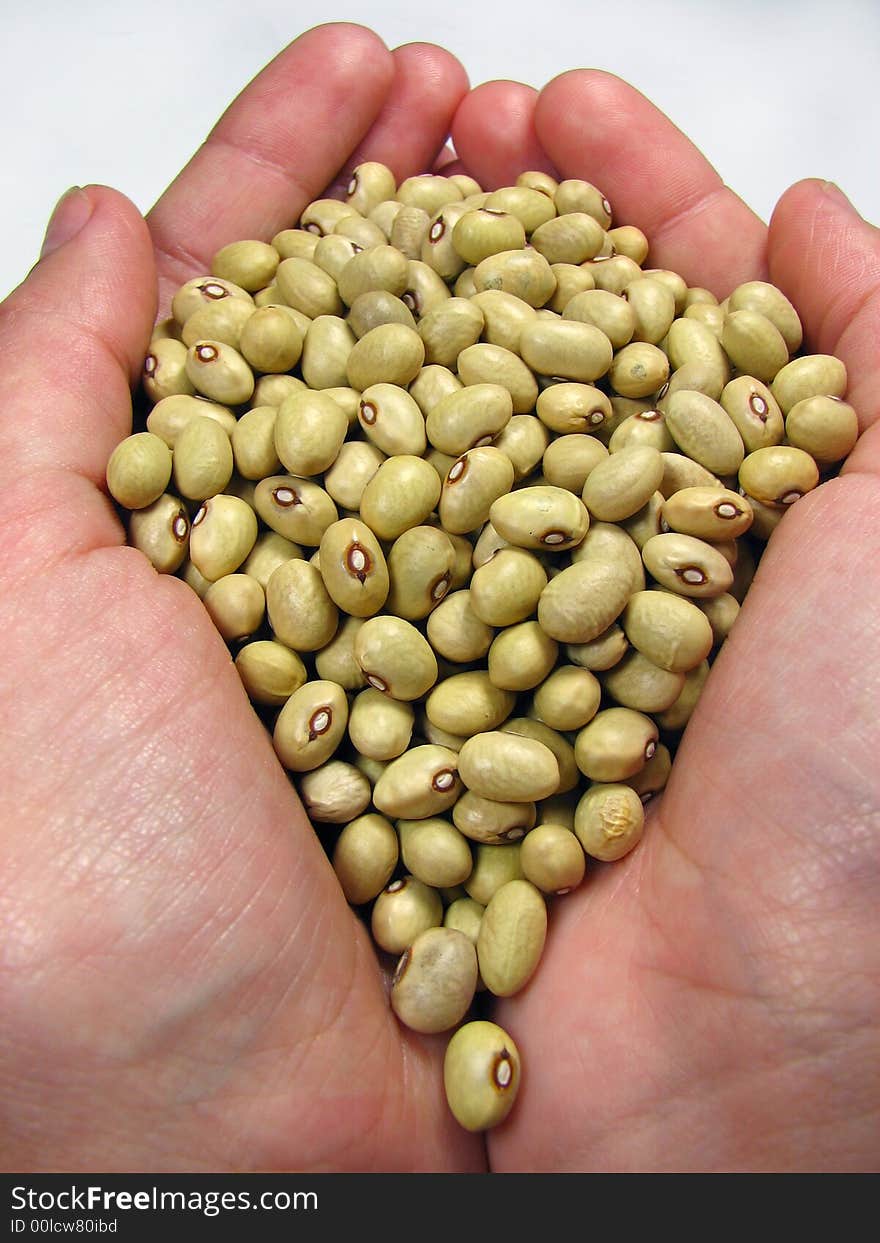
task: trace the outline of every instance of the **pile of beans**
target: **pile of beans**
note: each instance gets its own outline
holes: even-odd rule
[[[613,227],[609,202],[588,182],[525,172],[513,186],[486,193],[469,177],[422,175],[397,184],[388,167],[368,162],[354,171],[346,201],[318,199],[271,241],[234,242],[216,253],[210,273],[184,283],[150,344],[142,385],[152,405],[145,427],[118,445],[107,467],[108,490],[130,512],[129,539],[162,572],[179,574],[196,591],[233,653],[244,688],[272,730],[275,749],[323,838],[347,901],[363,910],[379,950],[399,957],[390,1002],[400,1021],[423,1034],[453,1030],[444,1066],[447,1100],[462,1127],[483,1131],[508,1115],[520,1082],[520,1057],[511,1036],[489,1021],[464,1021],[480,988],[506,998],[526,986],[545,948],[548,900],[581,884],[587,860],[619,860],[641,840],[645,802],[665,786],[676,746],[749,586],[761,548],[789,507],[846,457],[858,435],[843,364],[829,355],[803,355],[799,316],[780,290],[758,280],[741,285],[723,302],[669,270],[647,269],[648,241],[636,227]]]

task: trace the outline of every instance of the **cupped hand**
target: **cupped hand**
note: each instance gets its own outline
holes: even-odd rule
[[[483,1143],[459,1130],[444,1106],[440,1073],[443,1040],[415,1038],[396,1024],[366,931],[346,904],[317,840],[201,604],[182,581],[156,575],[142,555],[124,545],[124,532],[101,486],[108,455],[131,426],[130,383],[138,376],[155,313],[183,280],[209,270],[211,255],[228,240],[272,236],[361,159],[382,159],[402,178],[430,166],[444,142],[467,81],[455,58],[435,47],[414,44],[392,52],[361,27],[334,25],[309,31],[281,54],[237,100],[145,223],[122,195],[96,187],[70,194],[52,219],[43,260],[0,311],[0,501],[3,647],[0,656],[0,927],[0,1167],[20,1170],[481,1169]]]
[[[771,279],[799,307],[810,351],[837,354],[846,364],[863,435],[840,475],[797,503],[778,528],[685,735],[667,790],[650,808],[644,840],[624,862],[595,866],[581,889],[554,904],[545,957],[527,989],[496,1012],[523,1052],[523,1085],[514,1114],[488,1141],[491,1167],[500,1170],[860,1170],[877,1168],[880,1105],[880,765],[880,588],[874,535],[880,516],[880,231],[864,222],[836,187],[820,181],[800,182],[783,196],[767,229],[722,182],[685,136],[633,89],[606,73],[573,70],[536,92],[501,81],[475,89],[460,106],[452,133],[467,169],[488,185],[507,183],[527,166],[595,182],[611,200],[617,222],[639,225],[652,241],[647,266],[671,268],[722,297],[744,279]]]

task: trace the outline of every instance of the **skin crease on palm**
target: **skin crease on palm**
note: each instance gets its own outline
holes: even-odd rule
[[[767,231],[672,125],[632,88],[599,71],[571,71],[537,92],[497,81],[472,91],[452,56],[426,44],[389,51],[366,29],[335,24],[302,35],[242,94],[145,223],[122,195],[96,186],[68,197],[49,234],[53,249],[0,309],[2,591],[0,855],[0,1167],[35,1170],[552,1170],[867,1169],[877,1165],[880,841],[878,584],[874,532],[880,521],[877,348],[880,331],[880,237],[832,186],[808,180],[784,194]],[[581,890],[554,903],[546,955],[528,989],[495,1009],[524,1056],[523,1089],[509,1122],[487,1137],[465,1135],[447,1113],[440,1078],[445,1037],[420,1038],[396,1024],[366,931],[344,902],[329,865],[198,598],[130,548],[102,486],[108,454],[129,429],[130,396],[158,306],[230,239],[270,236],[362,159],[385,159],[400,178],[431,166],[451,131],[461,164],[489,188],[535,166],[596,182],[613,203],[617,221],[640,225],[652,241],[651,260],[723,295],[741,279],[770,276],[799,306],[810,347],[844,359],[865,433],[839,478],[798,503],[774,538],[680,750],[668,791],[652,805],[644,843],[622,863],[593,866]]]

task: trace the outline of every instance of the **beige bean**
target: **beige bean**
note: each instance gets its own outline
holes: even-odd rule
[[[119,504],[130,510],[143,509],[157,501],[165,491],[171,478],[172,468],[172,456],[166,443],[159,436],[147,431],[128,436],[118,444],[111,455],[107,466],[106,477],[109,492]]]
[[[589,527],[589,516],[582,502],[565,489],[546,485],[523,488],[500,497],[492,503],[489,513],[489,517],[498,533],[511,544],[517,547],[555,551],[567,550],[581,543]]]
[[[644,713],[662,712],[675,702],[684,684],[686,675],[662,669],[636,650],[630,650],[602,679],[604,689],[619,705]]]
[[[608,456],[608,449],[594,437],[580,432],[555,437],[549,442],[542,459],[542,469],[545,478],[550,485],[564,488],[580,496],[587,478],[594,467]]]
[[[405,876],[390,883],[376,898],[371,915],[371,930],[373,938],[377,945],[388,953],[401,954],[411,945],[420,933],[441,925],[443,912],[442,902],[437,892],[411,876]]]
[[[377,383],[390,383],[405,387],[415,378],[424,361],[424,345],[417,331],[397,323],[387,323],[370,330],[354,345],[348,358],[347,367],[348,383],[354,388],[362,391]]]
[[[401,299],[385,290],[371,290],[359,295],[352,302],[346,321],[354,336],[359,339],[374,328],[387,323],[398,323],[415,330],[416,322],[411,311]]]
[[[294,559],[280,565],[272,574],[266,587],[266,604],[268,620],[276,637],[297,652],[315,651],[325,646],[334,637],[338,624],[338,609],[326,589],[321,573],[306,560]]]
[[[595,288],[595,283],[592,274],[581,266],[565,263],[551,263],[551,270],[556,280],[556,289],[550,300],[544,306],[558,314],[563,314],[570,301],[579,294]]]
[[[410,260],[420,260],[423,245],[431,225],[431,216],[423,208],[413,205],[403,205],[394,218],[389,236],[390,243]]]
[[[265,590],[268,580],[275,568],[284,562],[297,557],[302,557],[302,550],[298,545],[273,531],[266,531],[259,535],[250,553],[241,566],[242,571],[254,577]]]
[[[426,628],[429,641],[437,654],[448,660],[456,662],[467,662],[482,659],[490,649],[495,631],[478,618],[470,606],[470,591],[465,589],[451,593],[429,614]]]
[[[663,586],[682,595],[697,597],[713,596],[728,591],[733,580],[733,571],[723,555],[705,541],[686,535],[670,532],[655,536],[646,543],[642,550],[643,561],[650,574]]]
[[[684,454],[676,452],[663,452],[663,477],[658,489],[665,499],[686,488],[699,487],[713,488],[722,491],[723,486],[719,479],[704,467]]]
[[[611,668],[619,662],[628,650],[628,642],[622,629],[618,624],[614,623],[592,641],[581,644],[567,644],[566,654],[569,661],[592,671],[603,671]]]
[[[346,690],[355,691],[366,687],[366,680],[354,654],[354,646],[356,638],[366,619],[345,616],[331,642],[318,652],[315,657],[315,668],[319,678],[336,683]]]
[[[417,328],[425,347],[425,362],[430,365],[436,364],[454,368],[461,352],[479,341],[484,324],[483,314],[469,299],[453,297],[436,307],[421,318]]]
[[[292,375],[276,375],[261,375],[256,382],[253,395],[250,404],[251,408],[261,405],[270,405],[278,407],[286,397],[295,392],[301,392],[307,387],[302,380]]]
[[[426,418],[438,403],[444,398],[463,389],[463,384],[449,369],[433,364],[421,368],[416,378],[409,386],[409,391]]]
[[[479,903],[468,897],[461,897],[453,901],[447,908],[444,915],[444,926],[464,933],[475,947],[479,929],[479,925],[485,908]]]
[[[330,824],[346,823],[362,814],[370,803],[371,787],[368,778],[355,766],[340,760],[331,760],[318,768],[302,775],[298,783],[298,789],[303,806],[310,820]]]
[[[204,605],[216,628],[227,642],[234,642],[250,636],[261,626],[265,611],[265,597],[263,589],[252,576],[242,573],[235,573],[223,577],[209,585],[202,598]]]
[[[233,347],[217,341],[200,340],[187,349],[185,363],[186,373],[193,387],[204,396],[221,404],[239,405],[251,399],[254,388],[254,375],[244,358]]]
[[[220,494],[206,500],[193,519],[189,541],[189,555],[193,563],[205,578],[212,582],[237,570],[253,548],[257,535],[257,520],[253,510],[246,502],[235,496]]]
[[[536,690],[533,697],[533,708],[540,720],[557,731],[569,732],[582,728],[594,717],[599,707],[601,696],[601,685],[589,670],[575,665],[560,665]]]
[[[554,432],[565,434],[584,433],[593,433],[604,427],[612,412],[611,403],[606,395],[591,385],[569,382],[562,382],[544,389],[537,398],[536,413],[543,423]]]
[[[455,1026],[465,1015],[474,997],[477,981],[477,958],[474,946],[464,934],[450,928],[438,927],[423,931],[404,952],[394,974],[390,995],[391,1006],[400,1021],[412,1030],[427,1034],[446,1031]]]
[[[858,418],[852,406],[838,398],[825,395],[818,395],[798,402],[789,411],[785,420],[785,430],[788,443],[807,452],[821,466],[834,464],[845,458],[855,445],[859,435]]]
[[[266,706],[280,706],[307,681],[307,673],[300,656],[275,640],[259,640],[247,644],[240,649],[235,659],[236,670],[251,701]]]
[[[521,298],[497,288],[490,288],[483,291],[475,293],[471,301],[480,311],[484,319],[483,338],[488,343],[502,347],[518,354],[521,333],[524,326],[534,320],[536,313],[535,308]]]
[[[518,355],[502,347],[483,342],[470,346],[460,352],[457,363],[459,377],[466,386],[475,386],[487,383],[503,386],[511,396],[513,413],[527,413],[534,408],[538,393],[537,384],[529,368]]]
[[[509,844],[499,845],[476,843],[473,852],[474,864],[470,877],[463,883],[467,895],[485,907],[501,886],[514,879],[524,879],[520,862],[520,842],[514,842]]]
[[[598,255],[584,265],[592,274],[596,288],[619,295],[633,282],[643,276],[638,265],[626,255]]]
[[[663,502],[663,519],[668,529],[705,540],[709,542],[737,538],[747,532],[753,520],[753,512],[748,500],[732,490],[701,487],[680,489]]]
[[[321,315],[340,316],[343,312],[343,304],[338,291],[336,281],[312,260],[298,257],[292,257],[283,260],[278,266],[276,280],[279,294],[283,302],[305,315],[311,320]]]
[[[645,342],[633,342],[617,352],[608,370],[608,378],[613,389],[622,396],[637,398],[646,397],[656,392],[666,382],[669,372],[669,363],[665,354],[658,347]]]
[[[324,475],[324,486],[328,494],[337,505],[350,510],[359,510],[364,489],[385,459],[385,455],[374,445],[366,441],[346,441],[342,445],[334,462]]]
[[[842,361],[830,355],[814,354],[795,359],[781,368],[773,380],[771,391],[783,414],[787,415],[798,402],[810,397],[821,395],[843,398],[848,383],[846,368]]]
[[[590,215],[583,212],[566,212],[549,220],[535,228],[531,235],[530,241],[533,248],[545,257],[550,264],[565,263],[578,265],[594,257],[602,248],[605,238],[604,228]]]
[[[274,432],[277,408],[269,405],[254,408],[245,412],[238,421],[232,433],[231,445],[236,471],[246,479],[256,481],[279,472],[281,465],[275,447]]]
[[[409,703],[394,699],[368,686],[356,696],[351,705],[348,726],[349,737],[356,750],[367,757],[385,761],[393,759],[402,754],[410,744],[414,723],[414,711]]]
[[[334,848],[332,863],[346,900],[353,905],[361,905],[376,898],[388,883],[398,861],[399,847],[397,835],[388,819],[375,813],[368,813],[353,820],[343,828]]]
[[[739,375],[722,389],[720,401],[735,425],[750,455],[755,449],[766,449],[770,445],[782,444],[784,429],[782,411],[770,390],[752,375]]]
[[[490,900],[482,917],[477,943],[477,954],[481,976],[489,990],[496,996],[512,996],[523,988],[534,973],[544,948],[547,929],[547,913],[545,900],[538,889],[527,880],[512,880],[498,890]]]
[[[584,502],[592,517],[604,522],[617,522],[633,515],[645,505],[660,485],[663,475],[663,459],[659,452],[649,446],[634,446],[612,454],[593,469],[585,482],[582,495]]]
[[[532,802],[555,793],[559,784],[559,768],[555,756],[544,744],[518,735],[489,731],[480,733],[468,739],[459,752],[458,763],[461,779],[468,788],[480,796],[498,801]]]
[[[458,772],[458,755],[453,750],[428,744],[410,749],[387,765],[373,789],[373,802],[378,810],[396,819],[419,819],[436,816],[452,807],[462,792],[462,784]]]
[[[579,782],[579,774],[575,760],[573,747],[563,735],[543,722],[530,717],[510,717],[500,727],[500,732],[513,734],[542,743],[555,756],[559,770],[559,783],[556,793],[565,793],[573,789]]]
[[[527,834],[521,845],[520,858],[525,878],[544,893],[566,894],[582,882],[585,872],[585,858],[583,848],[571,829],[566,826],[545,821]]]
[[[493,685],[505,690],[518,692],[531,689],[543,681],[555,664],[558,652],[558,644],[546,635],[537,622],[527,621],[505,628],[494,638],[488,652],[488,673]]]
[[[553,218],[557,214],[554,206],[545,193],[528,186],[508,186],[494,191],[487,197],[484,207],[509,213],[517,217],[521,222],[527,235],[531,235],[540,225]]]
[[[713,638],[716,645],[722,643],[728,636],[739,613],[740,606],[738,601],[732,594],[722,593],[721,595],[695,601],[708,618],[713,632]]]
[[[278,408],[274,428],[275,450],[282,464],[288,471],[297,476],[312,476],[320,474],[331,466],[339,452],[348,430],[348,420],[340,405],[324,393],[308,390],[288,396]]]
[[[402,861],[409,872],[425,883],[436,888],[444,888],[458,885],[468,878],[472,869],[472,858],[469,843],[459,830],[446,820],[439,817],[430,817],[425,819],[397,821],[397,828],[400,840]]]
[[[494,446],[508,457],[513,466],[516,480],[522,481],[532,474],[540,461],[550,441],[548,429],[535,415],[518,414],[512,417],[495,439]]]
[[[742,437],[724,407],[704,394],[694,391],[680,390],[671,397],[665,410],[666,423],[681,450],[715,475],[732,475],[740,468],[745,452]]]
[[[683,729],[691,716],[707,679],[710,668],[708,661],[704,661],[687,672],[683,686],[678,696],[668,708],[656,714],[657,724],[665,731],[674,731]]]
[[[308,682],[292,693],[278,715],[273,734],[273,743],[278,757],[286,768],[295,772],[306,772],[317,768],[331,757],[344,737],[348,715],[348,707],[344,690],[334,682],[319,680]]]
[[[509,457],[492,445],[469,450],[451,465],[443,484],[439,505],[440,521],[447,531],[460,534],[476,530],[487,520],[493,502],[508,493],[514,482],[514,469]]]
[[[588,384],[606,374],[612,364],[613,350],[604,332],[590,324],[571,319],[545,320],[537,318],[523,327],[520,339],[520,348],[523,360],[537,373],[573,382]],[[532,409],[535,400],[527,408]]]
[[[440,274],[427,264],[419,260],[409,260],[408,265],[408,277],[407,286],[400,298],[418,320],[453,295]],[[456,287],[455,296],[465,296]]]
[[[172,302],[172,315],[177,324],[181,326],[201,307],[228,298],[238,298],[253,306],[253,299],[250,293],[233,282],[211,275],[204,275],[192,278],[181,286],[174,295]]]
[[[547,584],[547,575],[539,560],[530,553],[518,548],[504,548],[476,570],[471,581],[471,605],[476,615],[490,626],[509,626],[526,619],[534,612]]]
[[[614,293],[596,289],[592,289],[576,295],[566,305],[563,312],[563,319],[579,322],[595,327],[609,340],[614,350],[618,350],[631,341],[636,327],[636,315],[628,300]],[[642,282],[635,281],[632,287],[637,288]]]
[[[187,555],[191,528],[185,507],[177,497],[164,492],[157,500],[131,514],[128,527],[128,536],[130,544],[143,553],[159,573],[174,573],[182,564]]]
[[[444,1060],[444,1086],[447,1103],[455,1119],[465,1131],[482,1132],[502,1123],[512,1108],[518,1094],[521,1071],[517,1045],[503,1029],[494,1024],[480,1021],[466,1024],[456,1032],[448,1044]]]
[[[728,305],[730,313],[745,309],[760,313],[773,323],[784,339],[788,353],[794,354],[800,347],[803,339],[803,332],[799,317],[793,305],[778,288],[766,282],[758,281],[750,281],[737,286],[729,296]]]
[[[601,783],[592,786],[583,796],[577,808],[575,823],[575,832],[586,854],[602,861],[614,861],[620,859],[635,847],[641,839],[644,829],[644,809],[638,794],[627,785],[616,783]]]
[[[417,526],[406,531],[395,540],[388,554],[388,570],[390,577],[390,589],[386,605],[386,612],[412,620],[422,620],[440,603],[449,591],[455,554],[450,540],[444,531],[430,526]]]
[[[535,804],[531,802],[516,802],[488,799],[466,789],[453,808],[452,813],[454,822],[460,832],[468,839],[485,844],[503,844],[520,841],[535,823]]]
[[[788,361],[789,352],[782,334],[766,316],[754,310],[744,309],[733,311],[726,316],[722,330],[721,342],[731,361],[740,371],[769,383]]]
[[[421,456],[427,446],[425,420],[416,402],[404,388],[388,383],[378,383],[372,385],[361,394],[357,416],[360,424],[370,441],[386,455],[407,454]]]
[[[586,643],[602,634],[621,613],[631,593],[632,585],[628,571],[621,572],[618,567],[598,559],[590,559],[573,564],[552,579],[541,594],[538,606],[538,621],[547,634],[561,642],[576,644]]]
[[[226,298],[219,301],[202,305],[183,323],[180,334],[183,344],[189,347],[201,340],[222,342],[240,351],[242,334],[256,311],[255,304],[240,298]]]
[[[365,486],[361,498],[361,516],[380,540],[394,540],[406,530],[423,523],[436,505],[440,497],[441,483],[436,471],[424,460],[413,455],[400,455],[386,459]]]
[[[626,605],[623,615],[623,627],[629,642],[653,663],[678,674],[683,674],[701,663],[712,649],[713,639],[712,628],[705,614],[691,602],[671,592],[636,592]]]
[[[321,576],[329,596],[338,607],[351,615],[359,617],[372,617],[384,606],[389,593],[389,569],[381,547],[367,524],[355,519],[342,519],[330,525],[322,535],[319,548]]]
[[[644,806],[654,797],[664,789],[671,773],[672,759],[669,749],[665,745],[658,743],[656,750],[651,758],[639,772],[622,783],[630,786],[639,797]]]
[[[355,300],[364,293],[382,290],[398,298],[406,290],[408,279],[408,260],[400,251],[390,245],[377,245],[353,254],[338,274],[337,279],[339,297],[346,306],[351,307]]]
[[[608,441],[608,450],[612,453],[618,452],[622,449],[644,444],[660,452],[675,451],[676,445],[667,425],[666,417],[663,412],[655,408],[639,410],[627,417],[615,427]]]
[[[739,483],[748,497],[753,497],[763,505],[786,507],[817,486],[819,479],[818,467],[812,457],[801,449],[790,446],[774,446],[756,450],[744,459],[739,472]]]
[[[433,652],[424,637],[409,622],[397,617],[384,615],[370,618],[357,633],[354,643],[354,656],[368,683],[376,689],[402,700],[409,701],[420,698],[433,686],[437,678],[437,663]]]
[[[579,732],[575,744],[575,756],[579,768],[591,781],[608,782],[621,781],[637,773],[654,754],[659,736],[656,724],[646,715],[628,708],[607,708],[598,713],[588,725]]]
[[[310,389],[321,390],[347,386],[347,364],[356,339],[348,324],[340,316],[322,315],[313,319],[305,335],[300,362],[300,368],[304,380]]]
[[[191,394],[173,394],[158,401],[148,415],[146,425],[149,432],[159,437],[168,447],[173,449],[177,439],[184,427],[194,418],[203,417],[214,419],[230,436],[236,425],[236,418],[227,408],[202,397],[197,397]]]
[[[453,675],[438,683],[428,695],[425,706],[427,717],[435,726],[457,736],[467,738],[484,731],[496,730],[509,716],[516,702],[515,695],[494,685],[485,671],[479,670]]]
[[[299,228],[280,230],[272,239],[272,245],[282,259],[293,257],[312,259],[320,238],[318,234]]]
[[[473,276],[475,288],[478,294],[488,290],[500,290],[518,297],[534,308],[544,306],[555,292],[556,280],[550,265],[544,257],[533,250],[511,250],[490,256],[476,266]]]
[[[254,501],[257,513],[264,523],[279,534],[298,543],[313,547],[318,546],[325,530],[338,519],[337,509],[330,497],[320,486],[307,480],[286,475],[277,475],[263,479],[256,485]]]

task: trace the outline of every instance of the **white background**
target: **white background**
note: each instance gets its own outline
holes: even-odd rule
[[[0,226],[0,298],[21,279],[36,258],[51,204],[68,186],[96,181],[116,185],[146,212],[230,101],[256,72],[296,35],[322,20],[354,20],[372,26],[390,46],[413,41],[439,42],[460,57],[473,84],[504,76],[539,86],[566,68],[594,65],[625,77],[656,102],[701,146],[727,182],[766,219],[783,188],[805,175],[837,180],[867,218],[880,223],[877,86],[880,75],[880,0],[604,0],[378,0],[306,7],[276,0],[94,0],[82,6],[73,0],[33,0],[27,5],[0,0]]]

